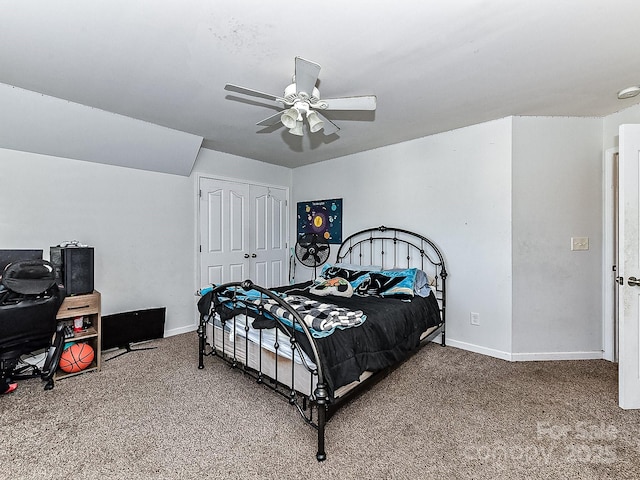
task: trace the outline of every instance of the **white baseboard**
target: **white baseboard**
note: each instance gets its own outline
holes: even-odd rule
[[[450,337],[446,337],[446,346],[450,346],[477,353],[509,361],[511,361],[511,355],[510,353],[497,350],[451,339]],[[439,335],[432,340],[436,343],[441,343],[441,336]]]
[[[166,337],[168,337],[180,334],[185,333],[191,332],[197,330],[199,324],[195,323],[194,324],[188,325],[181,327],[168,330],[165,330],[164,335]]]
[[[566,360],[584,360],[603,359],[603,351],[561,352],[544,352],[522,353],[510,353],[465,342],[454,340],[447,336],[446,345],[504,360],[511,361],[543,361]],[[197,330],[199,324],[195,323],[193,324],[169,330],[165,330],[165,337],[168,337]],[[431,342],[441,344],[441,335],[437,335]]]
[[[543,352],[521,353],[510,353],[477,345],[455,340],[447,336],[446,345],[481,354],[509,361],[544,361],[567,360],[584,360],[603,359],[603,351],[597,351],[559,352]],[[440,335],[433,339],[433,342],[440,343],[441,339]]]
[[[543,361],[566,360],[584,360],[603,359],[603,351],[580,351],[576,352],[547,352],[525,353],[511,353],[512,361]]]

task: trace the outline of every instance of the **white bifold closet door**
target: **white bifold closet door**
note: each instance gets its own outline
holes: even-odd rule
[[[212,283],[216,284],[249,279],[262,286],[269,288],[285,284],[288,277],[288,189],[208,178],[200,178],[200,186],[199,224],[200,230],[200,282],[202,286]]]

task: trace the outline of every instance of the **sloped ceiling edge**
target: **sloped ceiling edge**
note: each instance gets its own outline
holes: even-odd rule
[[[189,176],[198,154],[203,138],[199,136],[164,127],[143,121],[0,83],[0,148],[4,148],[105,164],[185,176]]]

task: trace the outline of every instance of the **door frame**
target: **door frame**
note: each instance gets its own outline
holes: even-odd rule
[[[194,190],[195,214],[195,256],[194,260],[195,264],[195,279],[198,290],[204,286],[199,284],[201,283],[200,246],[201,223],[200,206],[200,187],[201,179],[206,178],[206,179],[224,181],[260,186],[268,188],[276,188],[286,190],[286,227],[287,247],[291,246],[291,232],[290,228],[291,222],[291,213],[290,200],[291,190],[289,186],[265,183],[251,180],[204,173],[199,173],[193,176],[195,181]]]
[[[616,309],[616,284],[615,280],[616,272],[612,272],[612,262],[618,262],[615,257],[617,237],[615,230],[617,212],[615,210],[618,178],[614,162],[615,155],[618,154],[618,147],[606,149],[603,158],[603,252],[602,260],[603,282],[603,312],[602,339],[603,359],[613,362],[618,362],[618,353],[617,349],[618,341],[617,335],[618,331]]]

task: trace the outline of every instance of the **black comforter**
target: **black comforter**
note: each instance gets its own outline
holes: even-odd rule
[[[353,296],[348,298],[335,296],[318,296],[309,294],[308,283],[274,289],[278,291],[294,295],[300,295],[323,302],[330,303],[353,310],[362,310],[367,316],[366,321],[360,326],[344,329],[337,329],[329,336],[315,339],[326,381],[332,396],[335,389],[359,379],[360,375],[366,371],[377,371],[401,362],[419,347],[421,334],[429,328],[441,324],[438,302],[432,292],[427,298],[416,296],[409,300],[403,300],[370,296]],[[310,350],[308,340],[304,334],[299,333],[297,339],[309,355]]]

